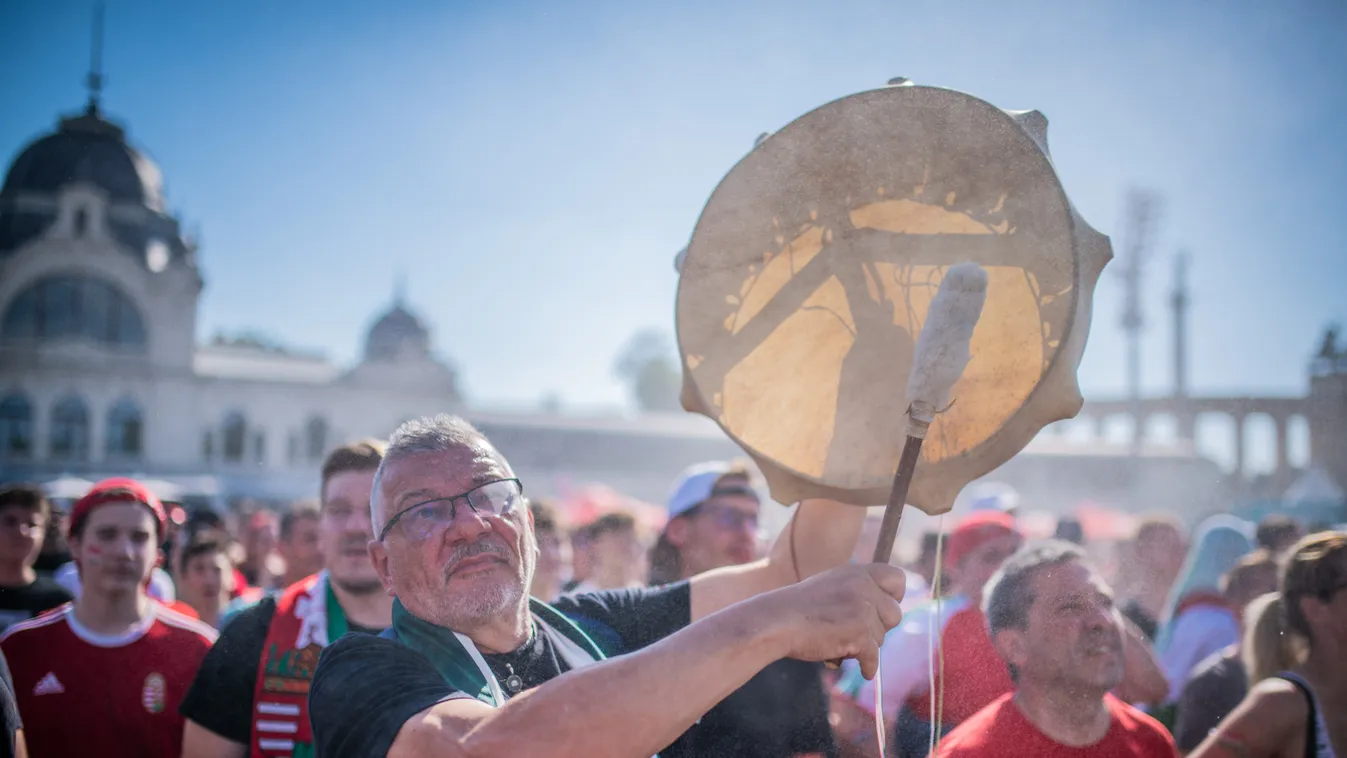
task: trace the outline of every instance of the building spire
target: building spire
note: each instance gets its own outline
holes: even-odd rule
[[[1186,398],[1188,394],[1188,374],[1187,370],[1188,344],[1187,313],[1189,305],[1189,297],[1187,281],[1188,255],[1186,251],[1181,251],[1175,259],[1174,288],[1171,298],[1171,306],[1173,310],[1173,364],[1174,378],[1173,395],[1178,398]]]
[[[395,282],[394,291],[394,307],[405,309],[406,301],[406,275],[405,271],[399,271]]]
[[[102,57],[104,14],[105,8],[103,2],[95,4],[91,42],[90,68],[85,81],[89,92],[87,109],[90,114],[97,114],[103,84],[102,67]]]

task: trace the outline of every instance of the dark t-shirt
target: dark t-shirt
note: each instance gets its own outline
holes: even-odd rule
[[[784,659],[771,664],[717,705],[661,755],[731,756],[737,758],[773,758],[808,754],[839,755],[828,716],[828,700],[822,678],[822,664]]]
[[[215,644],[207,653],[179,709],[181,715],[220,736],[238,743],[247,744],[251,736],[256,680],[270,623],[276,611],[276,597],[269,594],[250,607],[238,611],[222,630]],[[374,635],[383,630],[365,628],[348,621],[348,629],[363,635]]]
[[[12,625],[31,618],[74,599],[72,594],[53,579],[39,575],[33,583],[20,587],[0,587],[0,633]]]
[[[1227,648],[1212,655],[1197,665],[1182,690],[1178,705],[1174,736],[1179,750],[1186,753],[1196,748],[1219,723],[1227,715],[1242,701],[1248,690],[1246,671],[1240,656],[1233,648]]]
[[[416,713],[456,695],[424,656],[391,639],[347,635],[324,650],[310,688],[310,714],[317,756],[358,758],[386,754],[403,724]],[[553,605],[588,632],[600,626],[612,632],[593,635],[600,648],[612,656],[641,649],[686,626],[690,620],[690,592],[686,582],[659,588],[609,591],[563,597]],[[483,656],[501,683],[512,673],[522,679],[522,689],[532,688],[569,670],[548,633],[536,633],[527,644],[512,653]],[[693,753],[661,751],[663,758],[679,758]]]

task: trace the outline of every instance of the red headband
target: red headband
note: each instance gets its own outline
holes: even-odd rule
[[[69,523],[69,534],[76,534],[80,532],[83,522],[93,510],[102,505],[117,503],[135,502],[148,508],[153,514],[156,520],[157,538],[161,540],[165,532],[167,518],[165,509],[160,500],[139,482],[128,478],[112,478],[98,482],[92,489],[76,502],[71,511]]]

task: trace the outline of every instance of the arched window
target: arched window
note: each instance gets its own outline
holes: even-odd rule
[[[27,458],[33,455],[33,413],[31,404],[24,395],[12,394],[0,401],[0,458]]]
[[[308,461],[318,461],[322,459],[326,451],[327,446],[328,428],[327,422],[321,417],[313,416],[307,422],[305,430],[305,444]]]
[[[264,432],[259,430],[254,435],[253,457],[256,464],[261,465],[265,465],[266,461],[266,437]]]
[[[75,396],[67,396],[58,402],[53,408],[51,417],[50,448],[52,458],[56,460],[81,461],[89,459],[89,415],[87,407],[81,399]]]
[[[239,462],[243,460],[245,451],[246,436],[246,423],[242,414],[237,412],[231,412],[225,418],[222,431],[222,458],[228,462]]]
[[[0,337],[6,340],[36,342],[66,339],[81,339],[120,349],[144,349],[146,342],[146,334],[141,314],[130,298],[108,282],[95,278],[71,276],[56,276],[42,279],[20,292],[9,304],[0,323]]]
[[[136,403],[127,397],[117,403],[109,410],[107,418],[105,447],[107,456],[113,458],[133,459],[141,457],[143,424],[141,411]]]

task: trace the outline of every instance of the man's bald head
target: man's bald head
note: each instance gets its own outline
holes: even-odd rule
[[[392,434],[375,477],[371,499],[371,519],[376,535],[382,531],[384,525],[396,508],[390,509],[383,484],[387,470],[398,461],[424,454],[441,453],[457,449],[471,449],[481,456],[493,456],[508,470],[508,465],[480,430],[462,418],[447,413],[403,422]]]

